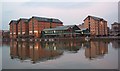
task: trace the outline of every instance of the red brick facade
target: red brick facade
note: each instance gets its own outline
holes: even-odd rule
[[[93,35],[98,35],[103,36],[104,35],[108,35],[107,28],[107,21],[104,20],[104,19],[96,17],[91,16],[87,16],[89,17],[85,18],[84,23],[84,28],[88,28],[90,30],[90,34]]]
[[[12,20],[9,24],[10,28],[10,38],[17,38],[18,34],[18,32],[17,21]]]
[[[56,22],[51,22],[50,23],[49,18],[43,18],[44,20],[40,20],[43,19],[40,17],[32,17],[29,21],[29,35],[31,36],[35,36],[33,37],[37,38],[41,37],[41,31],[44,29],[49,28],[53,28],[59,26],[63,26],[63,23],[61,21],[60,23]],[[47,20],[48,20],[48,21],[47,22]]]
[[[28,35],[29,31],[28,19],[19,19],[18,22],[18,26],[17,24],[18,28],[18,37],[21,36],[22,37]]]
[[[10,25],[10,38],[16,38],[23,37],[21,38],[25,37],[32,36],[36,38],[37,38],[41,36],[41,31],[46,28],[53,28],[57,26],[63,26],[63,23],[58,19],[47,18],[39,17],[31,17],[33,18],[28,19],[30,20],[22,18],[17,21],[11,21],[9,25]]]
[[[111,24],[111,35],[118,36],[120,36],[120,23],[114,22],[115,23]]]

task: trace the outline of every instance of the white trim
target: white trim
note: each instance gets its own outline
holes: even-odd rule
[[[38,33],[38,31],[33,31],[36,33]]]
[[[29,31],[29,33],[32,33],[32,31]]]
[[[16,34],[16,32],[12,33],[15,34]]]
[[[17,33],[20,34],[20,32]]]
[[[25,32],[22,32],[22,34],[25,34]]]

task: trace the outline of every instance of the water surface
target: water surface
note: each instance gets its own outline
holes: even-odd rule
[[[120,40],[108,41],[109,40],[93,40],[89,41],[71,40],[67,40],[63,41],[45,42],[18,42],[14,41],[10,42],[3,42],[2,48],[3,58],[2,56],[3,62],[2,60],[3,64],[2,68],[5,69],[118,69],[118,50],[120,46]]]

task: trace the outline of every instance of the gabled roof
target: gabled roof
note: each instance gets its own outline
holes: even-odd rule
[[[48,19],[46,18],[33,16],[32,18],[34,18],[38,20],[39,21],[46,21],[47,23]]]
[[[51,18],[53,23],[54,22],[62,23],[59,19],[55,19]]]
[[[27,23],[28,21],[29,20],[25,18],[21,18],[17,21],[20,22],[18,21],[23,21]]]
[[[105,21],[107,21],[102,18],[97,17],[88,15],[84,20],[84,21],[89,17],[93,18],[94,20],[101,21],[101,20]]]
[[[58,19],[51,18],[39,17],[34,16],[31,18],[34,18],[38,20],[39,21],[50,22],[61,23],[63,22]]]
[[[88,28],[81,28],[81,30],[86,30]]]
[[[120,23],[114,22],[114,23],[110,25],[120,25]]]
[[[17,24],[17,21],[15,20],[11,20],[9,24],[10,26],[11,22],[13,24]]]
[[[102,18],[92,16],[90,17],[96,20],[102,20]]]
[[[55,28],[44,29],[43,31],[47,31],[54,30],[67,30],[67,29],[75,27],[77,25],[67,25],[65,26],[59,26]]]

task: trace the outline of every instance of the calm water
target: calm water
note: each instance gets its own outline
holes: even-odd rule
[[[3,69],[118,69],[118,50],[120,46],[120,40],[113,41],[97,40],[92,40],[87,42],[78,40],[66,40],[66,41],[48,42],[15,42],[17,41],[9,42],[3,42],[2,49],[2,53],[3,57],[2,58],[3,65],[2,66]]]

